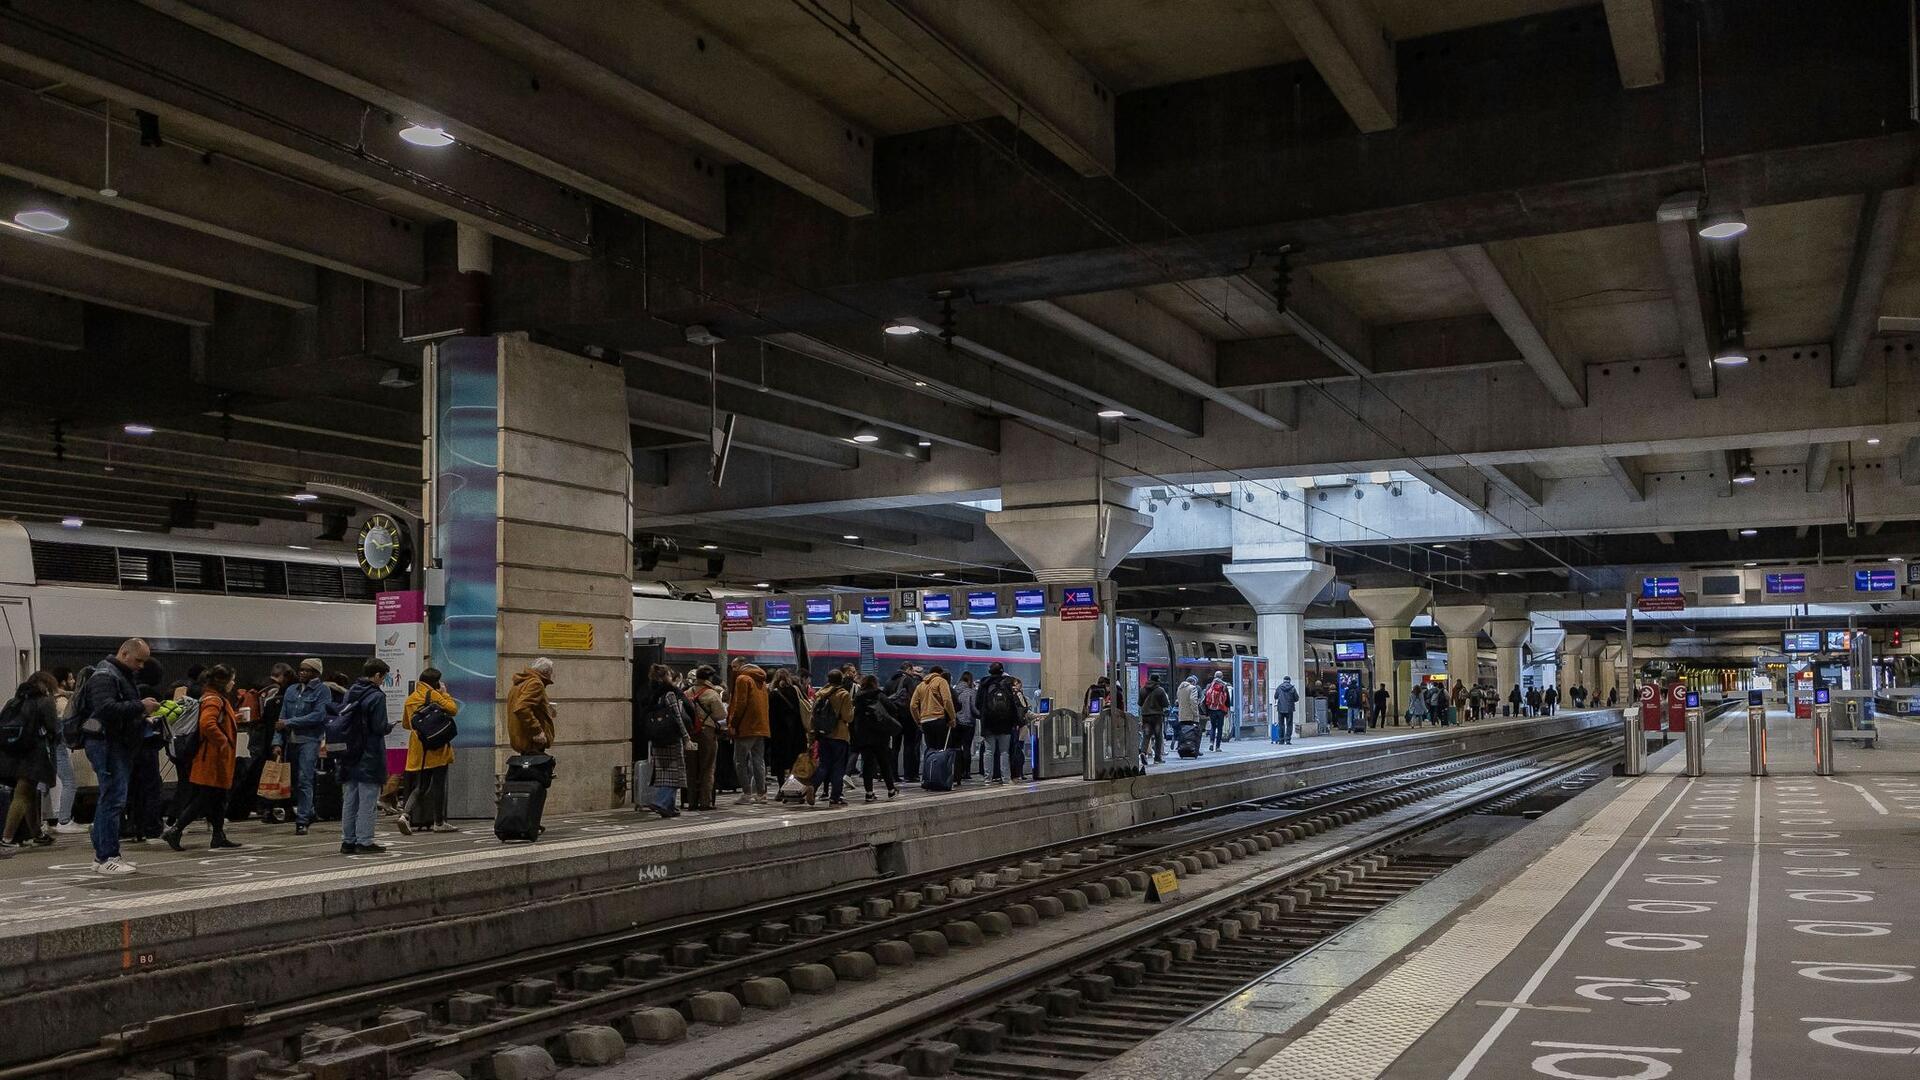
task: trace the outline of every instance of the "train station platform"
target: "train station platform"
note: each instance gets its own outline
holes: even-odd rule
[[[241,1001],[264,1003],[365,981],[369,972],[417,970],[503,955],[869,879],[986,858],[1161,818],[1180,810],[1245,800],[1610,722],[1588,713],[1434,728],[1399,728],[1305,738],[1288,747],[1241,739],[1194,760],[1170,760],[1140,776],[1104,781],[1063,778],[931,794],[912,787],[896,800],[848,807],[734,806],[723,794],[718,810],[665,821],[627,809],[552,818],[540,843],[501,845],[485,821],[462,822],[460,832],[395,835],[388,818],[379,827],[386,855],[341,857],[336,826],[319,826],[299,840],[286,825],[239,824],[230,833],[246,847],[225,853],[192,848],[176,855],[156,841],[128,849],[140,872],[115,878],[93,874],[83,834],[0,864],[0,1000],[29,1007],[64,1042],[76,1031],[115,1031],[129,997],[176,1002],[179,1013]],[[73,994],[75,984],[103,977],[144,983],[139,994]],[[244,955],[276,948],[273,965],[247,964]]]
[[[1809,725],[1778,712],[1770,717],[1771,776],[1748,777],[1745,711],[1710,725],[1706,776],[1685,778],[1678,743],[1654,757],[1648,776],[1604,782],[1216,1007],[1090,1074],[1103,1080],[1137,1077],[1275,1080],[1495,1080],[1531,1076],[1597,1080],[1907,1075],[1920,1047],[1920,952],[1910,898],[1920,894],[1920,723],[1883,719],[1879,749],[1839,747],[1834,777],[1813,776]]]

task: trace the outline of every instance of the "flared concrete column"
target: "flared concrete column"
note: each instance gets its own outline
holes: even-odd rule
[[[1431,591],[1424,588],[1402,587],[1398,588],[1353,589],[1349,597],[1373,625],[1376,681],[1386,683],[1392,696],[1390,706],[1393,716],[1399,717],[1411,699],[1411,661],[1393,661],[1393,642],[1411,638],[1411,620],[1431,601]]]
[[[1463,682],[1471,688],[1477,681],[1478,635],[1492,617],[1493,609],[1487,604],[1437,606],[1432,611],[1434,622],[1446,636],[1448,676],[1450,681]]]
[[[1598,678],[1601,688],[1601,701],[1606,701],[1606,695],[1615,691],[1622,685],[1621,670],[1621,657],[1624,650],[1621,644],[1608,642],[1604,645],[1598,658]]]
[[[1222,568],[1226,579],[1246,597],[1256,612],[1257,650],[1270,661],[1270,689],[1279,685],[1282,676],[1289,676],[1305,697],[1303,612],[1333,578],[1333,568],[1325,563],[1303,559],[1232,562]]]
[[[1503,703],[1507,700],[1507,696],[1520,681],[1524,647],[1533,629],[1532,621],[1524,618],[1504,618],[1490,621],[1487,630],[1496,648],[1496,678],[1495,687]]]
[[[1604,638],[1590,638],[1583,650],[1581,658],[1582,682],[1589,692],[1589,702],[1593,702],[1596,691],[1604,693],[1600,688],[1602,679],[1600,657],[1606,645]],[[1604,702],[1604,696],[1599,699]]]
[[[986,524],[1043,583],[1102,582],[1152,528],[1153,519],[1124,505],[1125,491],[1110,484],[1099,500],[1069,501],[1060,498],[1064,485],[1003,485],[1002,502],[1006,509],[986,515]],[[1099,677],[1112,674],[1113,604],[1103,601],[1098,619],[1065,621],[1054,615],[1040,618],[1041,690],[1063,704],[1077,708],[1081,692]],[[1090,485],[1074,483],[1070,486],[1092,492]]]
[[[1590,640],[1589,635],[1568,633],[1562,639],[1559,651],[1559,672],[1557,684],[1562,705],[1572,707],[1571,689],[1582,682],[1584,663],[1584,652]]]

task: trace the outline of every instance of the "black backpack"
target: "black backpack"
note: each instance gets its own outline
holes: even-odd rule
[[[457,737],[458,731],[454,717],[430,698],[417,708],[412,719],[413,728],[424,750],[437,750],[448,745]]]
[[[1009,680],[1005,678],[995,678],[981,692],[975,709],[980,715],[997,725],[1011,725],[1018,720],[1018,706]]]
[[[812,735],[817,738],[829,738],[838,724],[838,712],[833,700],[842,691],[824,691],[816,697],[811,710],[809,728]]]
[[[16,756],[25,754],[31,748],[33,740],[22,698],[16,695],[0,708],[0,753]]]
[[[680,696],[678,691],[670,691],[660,696],[646,718],[646,735],[650,745],[666,747],[678,744],[682,737],[682,727],[680,719]]]

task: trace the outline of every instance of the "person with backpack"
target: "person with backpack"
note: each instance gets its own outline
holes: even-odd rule
[[[158,707],[158,701],[137,686],[136,677],[151,661],[151,650],[146,641],[136,638],[123,642],[112,656],[105,659],[75,695],[70,718],[64,723],[62,735],[69,746],[83,749],[97,777],[98,799],[90,832],[97,874],[118,875],[134,872],[137,867],[121,858],[120,832],[122,812],[127,808],[134,753],[145,737],[148,715]]]
[[[1203,712],[1207,721],[1209,736],[1209,748],[1216,753],[1220,750],[1226,719],[1231,706],[1231,693],[1226,683],[1222,672],[1216,671],[1204,692],[1201,702]]]
[[[947,680],[944,668],[935,665],[913,693],[910,705],[911,714],[920,730],[922,744],[927,754],[940,750],[950,749],[953,730],[956,725],[957,713],[951,688]],[[959,782],[957,769],[953,778],[955,785]]]
[[[282,691],[279,717],[275,725],[285,746],[286,759],[291,765],[294,808],[295,835],[305,835],[315,819],[314,800],[319,753],[329,714],[335,711],[331,690],[323,679],[324,665],[320,659],[310,657],[300,661],[295,673],[295,682]]]
[[[386,849],[374,842],[374,830],[380,794],[388,775],[384,739],[390,729],[383,680],[391,668],[376,656],[363,663],[361,677],[350,686],[337,716],[326,724],[329,753],[339,771],[342,790],[342,855],[385,853]],[[344,747],[336,754],[334,746]]]
[[[206,817],[212,832],[211,849],[241,848],[225,834],[225,809],[234,778],[238,737],[238,717],[230,697],[235,672],[224,665],[215,665],[199,676],[200,690],[190,754],[185,746],[176,744],[175,755],[183,772],[179,782],[190,793],[173,825],[161,838],[176,852],[184,851],[182,839],[186,827],[199,818]]]
[[[859,753],[861,760],[861,776],[864,783],[867,803],[877,801],[874,786],[876,778],[883,781],[889,799],[898,797],[899,788],[888,749],[892,735],[897,731],[899,723],[887,708],[882,690],[875,676],[867,675],[861,679],[858,690],[853,699],[853,719],[850,731],[851,748]]]
[[[1165,732],[1166,716],[1170,707],[1169,695],[1157,672],[1149,676],[1149,681],[1140,698],[1141,729],[1140,736],[1140,758],[1144,767],[1148,762],[1148,747],[1152,748],[1152,764],[1164,764]]]
[[[920,780],[922,750],[922,735],[912,710],[912,700],[922,680],[917,668],[912,663],[904,663],[886,685],[886,698],[894,715],[901,723],[901,733],[890,743],[890,752],[896,757],[898,765],[897,771],[903,782],[916,783]]]
[[[444,689],[442,671],[430,666],[422,670],[414,688],[403,705],[402,726],[409,732],[405,770],[415,778],[395,825],[403,835],[410,835],[416,826],[434,832],[458,832],[447,820],[447,775],[454,756],[452,738],[458,731],[453,721],[460,710],[460,703]]]
[[[849,760],[853,718],[853,703],[842,671],[829,671],[827,687],[814,699],[809,724],[810,732],[818,747],[820,760],[804,799],[809,806],[814,805],[820,788],[827,787],[829,797],[828,806],[843,808],[848,805],[844,799],[844,780]]]
[[[974,710],[985,744],[985,759],[982,770],[989,784],[1004,784],[1012,772],[1014,735],[1024,718],[1018,690],[1000,662],[992,662],[986,677],[980,681],[973,698]]]
[[[685,720],[685,699],[681,690],[675,685],[672,671],[665,664],[654,664],[649,668],[648,681],[639,698],[634,744],[646,746],[646,763],[650,768],[649,783],[636,786],[650,789],[650,798],[644,805],[662,819],[680,816],[675,804],[679,792],[687,784],[686,753],[693,742]]]
[[[1275,692],[1275,705],[1278,722],[1277,730],[1279,735],[1278,741],[1279,745],[1290,745],[1294,737],[1295,727],[1294,715],[1300,699],[1300,693],[1297,687],[1292,683],[1290,675],[1284,675]]]
[[[735,657],[730,664],[733,680],[732,696],[728,703],[727,724],[732,742],[736,775],[742,791],[734,805],[766,804],[768,773],[766,751],[771,729],[768,677],[765,670],[741,657]]]
[[[9,856],[26,844],[45,846],[54,843],[54,837],[42,831],[42,787],[51,787],[56,778],[53,747],[61,742],[60,720],[54,703],[59,685],[51,673],[41,670],[28,678],[0,710],[0,790],[10,790],[11,798],[4,816],[4,830],[0,832],[0,857]]]
[[[715,777],[719,740],[719,726],[725,722],[725,712],[717,683],[717,674],[711,666],[700,666],[693,674],[693,680],[684,695],[688,703],[689,730],[695,745],[686,755],[687,783],[683,793],[684,809],[703,811],[715,809]]]

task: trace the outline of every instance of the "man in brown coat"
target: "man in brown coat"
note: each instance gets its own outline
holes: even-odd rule
[[[767,773],[765,749],[770,730],[767,676],[763,669],[741,657],[731,659],[732,691],[728,706],[727,726],[732,739],[735,767],[742,794],[734,801],[736,805],[766,802]]]
[[[507,702],[509,743],[517,755],[547,754],[555,741],[555,709],[548,696],[548,686],[553,682],[553,662],[542,656],[513,677]]]

